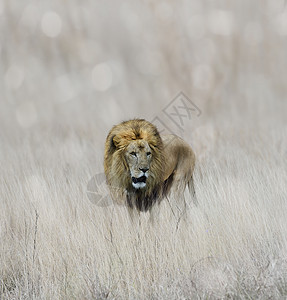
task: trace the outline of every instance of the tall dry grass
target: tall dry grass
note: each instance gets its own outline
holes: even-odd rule
[[[171,1],[161,2],[151,1],[85,2],[33,1],[25,2],[2,0],[0,4],[0,87],[1,91],[0,130],[0,299],[115,299],[266,298],[280,299],[287,297],[287,226],[286,111],[287,43],[286,6],[284,1]],[[184,118],[184,131],[179,133],[194,147],[197,157],[195,184],[198,206],[190,202],[186,220],[180,222],[179,229],[167,202],[162,202],[156,225],[150,224],[148,215],[141,215],[139,227],[132,226],[124,207],[95,205],[87,195],[87,184],[94,175],[102,172],[104,139],[111,126],[126,118],[143,117],[149,120],[158,117],[175,133],[179,129],[162,111],[181,90],[202,110],[201,116],[192,115],[191,120]]]

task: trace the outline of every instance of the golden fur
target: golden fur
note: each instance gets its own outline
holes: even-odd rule
[[[161,137],[156,127],[148,121],[141,119],[136,119],[120,123],[112,128],[107,137],[105,145],[105,150],[104,165],[107,183],[110,189],[113,200],[118,203],[127,204],[130,209],[136,208],[139,211],[146,211],[151,209],[155,202],[159,201],[170,193],[171,187],[178,192],[182,194],[187,184],[194,195],[193,178],[192,176],[195,164],[195,156],[190,146],[177,136],[173,135],[169,135]]]

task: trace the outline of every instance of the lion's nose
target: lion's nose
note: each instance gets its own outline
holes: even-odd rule
[[[139,168],[143,173],[147,172],[149,169],[150,168]]]

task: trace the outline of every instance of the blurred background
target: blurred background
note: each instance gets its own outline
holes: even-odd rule
[[[249,131],[285,125],[287,85],[287,6],[285,0],[229,1],[225,0],[137,1],[54,1],[24,1],[0,0],[0,86],[1,106],[0,115],[1,135],[5,142],[21,142],[29,135],[36,133],[43,138],[57,136],[61,138],[72,132],[84,139],[91,139],[103,152],[103,142],[108,131],[112,125],[129,118],[140,117],[152,120],[157,117],[173,129],[174,123],[163,113],[163,109],[182,91],[203,112],[198,118],[195,114],[185,125],[185,135],[192,133],[207,137],[230,127]]]

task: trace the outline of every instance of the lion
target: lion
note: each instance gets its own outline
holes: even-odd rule
[[[112,198],[117,204],[124,204],[128,206],[129,210],[136,210],[140,212],[150,211],[156,202],[159,202],[170,194],[172,187],[175,192],[180,194],[184,192],[186,186],[188,186],[191,193],[195,197],[193,177],[193,173],[195,165],[195,155],[191,147],[183,140],[175,135],[160,136],[160,135],[155,125],[143,119],[133,119],[114,126],[110,131],[106,139],[104,161],[104,167],[107,184],[110,190]]]

